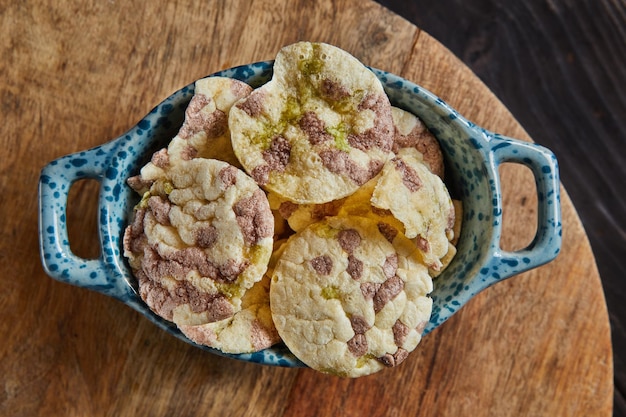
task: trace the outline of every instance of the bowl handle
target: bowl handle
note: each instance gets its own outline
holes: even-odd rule
[[[40,255],[45,272],[56,280],[78,286],[88,288],[115,297],[119,297],[119,290],[109,279],[110,272],[101,254],[99,258],[93,259],[85,259],[75,255],[71,250],[67,231],[66,212],[69,191],[73,183],[82,179],[92,179],[102,182],[107,169],[109,156],[114,144],[110,143],[85,151],[65,156],[51,162],[42,169],[39,180],[39,221]]]
[[[548,149],[534,143],[526,142],[495,134],[490,139],[490,158],[496,174],[499,205],[497,209],[501,215],[502,205],[498,174],[498,166],[506,162],[519,163],[529,168],[532,172],[535,180],[538,202],[538,218],[536,236],[526,248],[515,251],[505,251],[500,248],[501,223],[496,228],[497,235],[495,239],[497,246],[494,251],[492,261],[480,272],[492,279],[497,281],[539,266],[551,261],[556,258],[561,248],[562,234],[560,199],[560,186],[558,164],[555,155]]]

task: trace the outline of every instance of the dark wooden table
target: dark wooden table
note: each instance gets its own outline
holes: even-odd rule
[[[614,358],[615,379],[614,416],[626,416],[626,269],[626,122],[626,0],[528,0],[521,2],[502,0],[383,0],[379,2],[417,25],[448,47],[485,82],[514,115],[535,141],[552,149],[559,159],[562,181],[572,199],[590,240],[601,276],[611,321]]]

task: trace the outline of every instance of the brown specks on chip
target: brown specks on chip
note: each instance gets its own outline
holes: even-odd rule
[[[213,263],[207,261],[206,255],[200,248],[194,247],[189,247],[161,255],[154,249],[153,254],[157,257],[150,277],[158,278],[171,277],[180,281],[184,279],[188,272],[197,269],[200,275],[215,280],[219,280],[218,269]],[[149,263],[143,268],[148,270],[153,263],[148,256],[144,257]]]
[[[200,112],[204,108],[210,103],[212,99],[206,95],[197,93],[192,98],[189,104],[186,109],[186,118],[193,120]],[[195,125],[195,122],[190,124]]]
[[[223,295],[212,295],[200,292],[186,281],[177,281],[173,288],[169,289],[155,281],[146,279],[144,274],[137,274],[140,279],[140,294],[142,298],[159,315],[169,320],[173,320],[173,313],[174,309],[182,304],[187,304],[194,313],[206,313],[208,320],[212,322],[225,319],[232,316],[234,313],[232,305],[227,301]]]
[[[272,140],[268,149],[263,152],[263,158],[268,165],[271,171],[283,172],[289,161],[291,150],[291,145],[289,141],[281,135],[277,135]]]
[[[195,147],[187,145],[188,146],[184,146],[182,150],[180,155],[181,159],[187,161],[196,158],[198,155],[198,151]]]
[[[349,134],[347,138],[349,144],[353,147],[360,150],[364,151],[368,151],[374,147],[378,147],[384,149],[385,147],[390,148],[390,146],[385,146],[384,142],[380,140],[380,136],[377,135],[374,130],[370,129],[365,132],[361,134]]]
[[[252,170],[250,174],[257,184],[262,186],[267,184],[270,180],[270,172],[277,172],[279,173],[284,171],[289,161],[291,150],[291,144],[287,139],[280,135],[276,135],[272,140],[269,147],[261,153],[265,163],[258,165]]]
[[[364,97],[358,106],[359,110],[367,109],[370,110],[375,110],[381,108],[381,104],[389,102],[387,98],[380,94],[369,94]]]
[[[422,155],[425,163],[433,173],[441,178],[444,178],[444,163],[442,151],[435,137],[429,132],[420,136],[417,142],[414,146]]]
[[[209,225],[205,227],[198,228],[196,232],[196,243],[200,248],[207,249],[213,247],[218,240],[219,236],[219,232],[217,231],[216,227],[212,225]]]
[[[209,298],[204,294],[199,293],[194,287],[189,285],[186,281],[179,281],[172,291],[178,303],[187,303],[192,311],[196,313],[204,312],[209,301]],[[220,311],[217,317],[221,317],[224,312],[222,306],[220,306]]]
[[[328,141],[332,140],[332,136],[325,130],[325,125],[324,121],[317,117],[316,113],[312,111],[306,111],[299,121],[299,126],[302,130],[308,137],[309,141],[312,145],[316,145]]]
[[[368,343],[365,334],[371,327],[363,316],[359,315],[351,315],[350,320],[351,326],[355,334],[347,343],[349,351],[355,356],[358,357],[362,356],[366,354],[368,350]]]
[[[327,149],[320,152],[320,157],[324,166],[333,173],[346,176],[356,184],[361,185],[368,181],[372,176],[369,170],[362,167],[355,163],[346,152],[336,149]]]
[[[225,134],[228,128],[228,118],[226,113],[218,109],[211,113],[204,125],[204,129],[209,139],[213,139]]]
[[[396,366],[403,362],[408,356],[409,352],[403,348],[399,348],[393,356],[395,361],[395,366]]]
[[[288,201],[281,202],[281,203],[278,209],[278,210],[281,216],[285,219],[289,219],[294,212],[299,208],[298,204]]]
[[[423,252],[426,253],[430,252],[430,243],[425,238],[420,235],[418,235],[415,239],[416,246]]]
[[[367,109],[373,111],[376,116],[376,122],[373,127],[360,134],[354,134],[348,135],[348,141],[350,145],[360,150],[367,151],[374,148],[378,148],[385,152],[389,152],[392,148],[393,142],[393,121],[389,101],[386,95],[382,94],[370,94],[365,97],[359,105],[359,110]]]
[[[409,327],[402,322],[402,321],[398,319],[392,328],[393,333],[394,337],[394,341],[396,345],[401,346],[405,343],[406,338],[410,331]]]
[[[264,165],[260,165],[254,168],[250,174],[257,184],[261,185],[261,186],[265,185],[269,182],[270,174],[270,167],[265,164]]]
[[[216,332],[209,326],[205,325],[198,325],[194,326],[188,325],[179,326],[181,330],[185,335],[185,336],[197,344],[209,346],[214,346],[218,339]]]
[[[392,243],[396,237],[398,233],[398,230],[389,224],[383,222],[379,222],[377,225],[380,232],[386,239],[388,242]]]
[[[350,317],[350,321],[352,329],[353,329],[356,334],[363,334],[372,327],[370,326],[364,316],[359,315],[355,314]]]
[[[349,89],[344,86],[339,82],[328,79],[324,79],[321,84],[320,89],[321,94],[325,97],[329,99],[334,102],[338,102],[349,98],[351,94]]]
[[[133,219],[130,225],[125,230],[123,241],[125,256],[133,258],[135,253],[139,253],[143,251],[143,241],[145,237],[143,230],[143,221],[146,213],[146,209],[137,209],[134,213]],[[134,258],[130,260],[133,262]]]
[[[327,255],[321,255],[310,260],[311,267],[314,269],[317,274],[322,275],[329,275],[332,270],[333,265],[333,261],[331,257]]]
[[[237,261],[233,259],[228,259],[226,262],[219,266],[219,275],[220,281],[232,282],[236,280],[244,271],[249,265],[249,261],[245,260],[241,261]]]
[[[383,218],[389,216],[393,216],[393,215],[391,211],[387,209],[383,209],[373,206],[371,206],[370,210],[371,208],[372,213],[378,216]],[[396,235],[394,235],[391,240],[392,241],[394,236]],[[392,226],[388,225],[386,225],[390,227]],[[382,234],[382,229],[381,232]]]
[[[398,267],[398,257],[397,252],[393,254],[388,256],[387,257],[383,265],[383,272],[386,278],[393,278],[396,274]]]
[[[235,98],[239,99],[244,98],[250,94],[254,90],[249,85],[244,82],[232,79],[230,85],[230,91]]]
[[[177,306],[175,301],[167,289],[158,283],[151,280],[139,269],[135,274],[139,283],[139,293],[141,297],[150,307],[155,313],[164,318],[171,321],[173,317],[173,309]]]
[[[205,132],[208,139],[213,139],[225,134],[228,128],[228,117],[226,113],[220,109],[216,109],[211,112],[206,111],[205,108],[214,102],[212,98],[200,93],[196,93],[191,100],[186,110],[184,123],[179,132],[178,136],[184,139],[189,139],[194,135],[201,132]]]
[[[348,350],[356,357],[360,357],[366,354],[368,350],[368,344],[366,336],[363,334],[356,334],[347,342]]]
[[[222,190],[226,190],[231,186],[236,185],[238,169],[230,165],[223,168],[219,171],[218,176],[222,183]]]
[[[417,116],[398,108],[392,108],[394,124],[394,138],[392,151],[397,154],[402,148],[414,148],[422,155],[424,163],[427,165],[430,171],[441,178],[444,178],[444,163],[443,156],[440,145],[435,137]]]
[[[354,280],[358,280],[362,277],[363,273],[363,261],[360,260],[353,255],[348,255],[348,265],[346,271]]]
[[[149,190],[154,181],[150,180],[145,180],[141,175],[137,175],[127,179],[127,183],[133,190],[142,195]]]
[[[162,258],[154,247],[150,246],[146,244],[142,247],[143,255],[141,258],[141,264],[139,269],[149,281],[160,282],[162,277],[170,277],[177,278],[185,276],[185,268],[180,263],[176,262],[168,263]],[[135,271],[136,274],[139,271]]]
[[[422,185],[422,181],[416,171],[412,168],[403,160],[399,158],[394,158],[393,162],[396,168],[400,173],[403,183],[409,191],[414,192],[418,191]]]
[[[195,313],[205,312],[211,310],[211,321],[217,321],[232,316],[233,312],[231,304],[227,302],[223,295],[211,295],[201,292],[187,281],[179,281],[174,290],[175,295],[180,298],[179,303],[185,303],[189,305],[191,310]]]
[[[361,241],[361,237],[358,231],[354,229],[344,229],[339,232],[337,236],[339,243],[343,250],[350,254],[357,248]]]
[[[195,271],[203,277],[207,278],[220,283],[227,283],[234,282],[247,267],[249,263],[248,261],[238,261],[231,259],[226,260],[222,265],[209,260],[205,252],[198,247],[190,247],[183,249],[169,252],[165,255],[159,254],[157,249],[153,247],[145,247],[142,262],[142,269],[150,279],[157,281],[164,279],[174,279],[181,282],[188,282],[184,280],[190,272]]]
[[[403,362],[408,356],[409,352],[403,348],[399,348],[393,356],[395,361],[396,366]]]
[[[265,94],[262,91],[257,89],[250,94],[246,99],[236,104],[236,107],[242,110],[249,116],[255,118],[260,116],[264,111]]]
[[[365,282],[360,285],[360,289],[363,296],[366,300],[373,299],[381,285],[381,284],[370,282]]]
[[[252,320],[250,327],[250,336],[252,347],[254,351],[258,351],[269,347],[276,343],[280,339],[274,327],[267,326],[262,323],[258,320]]]
[[[274,220],[269,207],[266,196],[262,190],[257,190],[249,197],[241,200],[236,203],[233,208],[237,219],[237,222],[243,234],[245,243],[250,246],[256,245],[260,240],[273,235],[273,227]],[[263,209],[267,206],[267,210]]]
[[[379,361],[388,367],[394,367],[398,365],[404,361],[408,356],[409,352],[402,348],[398,348],[398,350],[393,354],[388,353],[383,356],[379,358]]]
[[[159,196],[151,196],[148,200],[148,206],[151,212],[157,221],[161,224],[166,225],[170,225],[169,213],[171,209],[171,203],[166,198]]]
[[[161,149],[153,154],[151,158],[151,162],[157,167],[162,168],[166,168],[169,164],[169,155],[167,149]]]
[[[374,177],[380,172],[384,165],[384,161],[383,160],[375,159],[371,159],[369,162],[368,166],[370,178]]]
[[[201,113],[202,109],[208,105],[212,99],[203,94],[194,94],[185,111],[185,121],[178,134],[181,138],[186,139],[203,130],[203,126],[205,117]]]
[[[375,127],[367,130],[361,134],[352,134],[348,135],[348,143],[353,147],[361,150],[365,152],[375,147],[376,147],[386,152],[390,151],[391,147],[391,140],[387,140],[387,136],[380,130],[387,130],[376,125]]]
[[[374,311],[377,313],[381,311],[387,303],[395,298],[404,288],[404,281],[398,277],[394,276],[384,282],[376,292],[373,299],[374,305]]]

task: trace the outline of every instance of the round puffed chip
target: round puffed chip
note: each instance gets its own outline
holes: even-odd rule
[[[390,211],[404,226],[404,233],[408,238],[413,239],[423,254],[426,265],[435,271],[439,271],[442,267],[441,258],[445,256],[449,248],[449,242],[453,237],[453,227],[455,223],[455,215],[453,203],[446,187],[442,180],[428,169],[422,162],[421,155],[413,148],[405,148],[400,150],[396,156],[385,164],[375,187],[371,200],[372,205],[377,208]]]
[[[178,133],[170,142],[167,148],[161,149],[153,155],[151,161],[143,167],[139,175],[129,179],[129,185],[141,194],[145,192],[153,182],[164,175],[164,171],[181,161],[187,161],[195,158],[218,159],[237,167],[241,166],[233,151],[228,123],[228,115],[233,104],[251,93],[253,89],[248,84],[232,78],[211,76],[196,81],[194,94],[186,109],[184,122]]]
[[[443,179],[444,177],[444,160],[442,151],[438,141],[435,137],[418,117],[412,113],[396,107],[392,107],[392,114],[394,125],[394,139],[392,149],[394,153],[398,153],[400,149],[413,147],[421,154],[424,164],[436,175]]]
[[[224,320],[240,310],[242,295],[264,276],[272,252],[274,219],[265,194],[251,178],[242,171],[222,161],[198,158],[172,166],[166,176],[156,180],[137,207],[133,223],[127,227],[124,238],[124,252],[138,280],[140,296],[155,313],[177,324],[194,325]]]
[[[280,338],[275,328],[271,315],[269,299],[270,276],[264,276],[262,280],[254,284],[252,288],[246,292],[242,299],[242,308],[230,318],[216,322],[197,325],[178,325],[179,328],[184,335],[195,343],[217,349],[225,353],[233,354],[252,353],[268,348],[279,342]]]
[[[404,224],[394,216],[390,210],[374,207],[371,202],[372,196],[377,185],[378,181],[382,174],[379,174],[361,187],[353,194],[343,200],[337,215],[342,216],[356,216],[365,217],[378,222],[386,223],[403,234],[405,231]],[[429,272],[432,277],[439,276],[443,271],[449,265],[456,254],[456,249],[455,245],[458,239],[458,234],[460,233],[461,221],[459,213],[461,213],[461,202],[457,200],[452,200],[454,206],[455,218],[455,222],[451,234],[448,230],[448,249],[444,256],[440,258],[440,263],[432,262],[431,256],[422,252],[425,247],[419,235],[411,240],[422,254],[423,262],[430,261]]]
[[[343,217],[335,216],[312,224],[289,239],[275,268],[270,289],[270,300],[274,322],[281,337],[291,352],[309,367],[323,372],[346,377],[356,377],[370,374],[400,364],[418,344],[432,311],[432,300],[427,296],[432,290],[432,281],[413,243],[388,225],[360,217]]]
[[[270,259],[267,271],[261,281],[255,283],[251,289],[246,292],[242,298],[242,309],[229,318],[221,321],[199,325],[178,325],[184,335],[196,343],[217,349],[225,353],[233,354],[252,353],[268,348],[276,344],[281,340],[274,325],[271,315],[269,295],[271,276],[277,259],[282,252],[281,248],[284,244],[284,240],[278,240],[274,245],[275,249]]]
[[[229,123],[234,151],[245,170],[262,186],[288,200],[300,204],[319,204],[340,199],[350,194],[378,173],[391,154],[393,127],[390,102],[376,75],[350,54],[336,47],[321,43],[300,42],[282,48],[276,57],[272,79],[233,106],[229,115]]]

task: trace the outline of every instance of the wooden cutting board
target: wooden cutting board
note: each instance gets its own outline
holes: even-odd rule
[[[123,133],[170,93],[196,79],[231,66],[272,58],[281,46],[299,40],[326,41],[347,50],[367,64],[399,74],[434,92],[475,123],[508,136],[531,140],[514,118],[481,81],[435,39],[372,1],[345,0],[312,2],[279,0],[132,2],[20,2],[0,1],[0,93],[2,113],[0,159],[1,218],[0,273],[0,415],[21,416],[151,415],[260,416],[386,415],[391,416],[517,416],[610,415],[612,410],[613,374],[609,323],[600,280],[588,241],[567,193],[562,189],[563,250],[555,262],[505,281],[483,292],[444,325],[425,338],[416,352],[399,368],[355,380],[327,376],[311,370],[265,367],[214,356],[173,339],[126,306],[102,295],[54,281],[45,275],[39,262],[37,220],[37,181],[40,168],[54,158],[98,145]],[[537,205],[533,180],[527,168],[505,165],[501,171],[505,199],[503,244],[506,249],[523,248],[533,236]],[[97,257],[97,182],[82,181],[73,186],[67,215],[72,249],[82,257]]]

